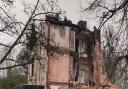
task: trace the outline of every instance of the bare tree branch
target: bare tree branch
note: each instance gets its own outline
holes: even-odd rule
[[[17,43],[19,40],[23,35],[28,25],[32,19],[32,17],[35,12],[39,2],[39,0],[38,0],[34,9],[31,15],[31,16],[23,29],[21,33],[14,43],[12,45],[5,55],[4,56],[0,61],[0,64],[5,60],[8,55]]]

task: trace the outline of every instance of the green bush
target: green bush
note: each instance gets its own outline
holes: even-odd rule
[[[14,70],[10,70],[7,72],[7,76],[2,78],[0,78],[0,89],[10,89],[17,86],[21,84],[26,84],[27,83],[26,79],[27,81],[27,77],[25,75],[21,75],[15,71]]]

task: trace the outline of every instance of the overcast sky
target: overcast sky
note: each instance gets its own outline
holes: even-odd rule
[[[61,9],[62,7],[62,10],[66,11],[66,14],[65,15],[69,18],[67,19],[71,19],[74,23],[78,23],[77,22],[80,18],[80,2],[83,0],[59,0],[59,5]],[[24,17],[22,11],[23,13],[23,8],[24,8],[22,4],[22,1],[24,0],[17,0],[15,4],[14,4],[16,8],[15,10],[17,13],[18,14],[17,17],[23,20]],[[34,0],[28,0],[31,1],[36,1]]]
[[[88,7],[90,2],[94,0],[58,0],[61,2],[59,3],[61,8],[66,11],[66,15],[68,18],[69,19],[70,19],[74,22],[72,23],[76,23],[80,20],[84,20],[87,21],[88,29],[89,27],[92,31],[94,25],[97,25],[96,21],[97,22],[94,15],[89,15],[91,14],[87,15],[82,15],[84,14],[80,12],[84,9],[82,8],[87,8]]]
[[[75,23],[80,19],[80,0],[60,0],[60,6],[62,9],[66,11],[66,16],[70,19]]]
[[[82,14],[79,12],[83,9],[80,8],[84,8],[88,7],[89,3],[90,2],[94,0],[59,0],[59,4],[60,8],[66,12],[65,16],[69,17],[67,18],[69,19],[74,23],[76,24],[79,20],[83,20],[87,21],[88,27],[88,28],[92,29],[94,25],[98,25],[97,24],[92,14],[91,19],[89,16],[91,15],[87,16]],[[15,4],[16,8],[15,10],[17,13],[18,14],[17,17],[22,20],[25,20],[24,14],[20,12],[23,12],[23,6],[21,2],[24,0],[17,0]],[[32,2],[37,1],[35,0],[28,0]]]
[[[87,8],[89,4],[89,1],[93,1],[91,0],[59,0],[60,2],[60,7],[64,10],[66,11],[67,18],[68,16],[72,21],[76,23],[78,20],[84,19],[82,14],[80,13],[82,10],[82,8]]]

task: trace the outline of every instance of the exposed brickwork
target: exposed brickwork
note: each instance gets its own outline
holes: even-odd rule
[[[49,40],[48,44],[49,43],[53,43],[52,44],[50,49],[54,50],[54,52],[52,56],[51,55],[47,55],[47,51],[45,57],[42,54],[42,60],[44,60],[43,58],[47,59],[44,64],[45,66],[44,70],[42,69],[40,64],[36,60],[34,68],[34,76],[32,76],[33,80],[29,81],[29,83],[36,84],[41,84],[46,86],[46,89],[118,89],[110,83],[106,85],[103,85],[104,79],[105,81],[104,76],[105,76],[102,71],[102,60],[103,60],[101,52],[101,46],[100,31],[95,28],[93,32],[90,31],[86,28],[83,29],[76,25],[70,23],[70,25],[69,25],[64,22],[59,22],[58,25],[56,20],[56,22],[52,21],[52,22],[41,23],[43,27],[41,32],[47,35]],[[47,50],[42,49],[42,52],[44,52]],[[30,69],[29,71],[31,72],[31,68],[28,69]],[[49,34],[48,32],[49,30]]]

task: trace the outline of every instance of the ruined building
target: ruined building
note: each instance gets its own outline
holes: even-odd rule
[[[52,55],[48,55],[48,51],[44,48],[40,48],[39,50],[39,54],[41,58],[41,60],[34,60],[34,63],[29,65],[29,69],[28,84],[39,85],[44,85],[46,89],[103,89],[117,89],[114,85],[110,84],[105,84],[105,77],[103,69],[102,62],[101,46],[100,31],[98,30],[94,27],[94,31],[90,31],[87,27],[87,22],[85,21],[79,21],[78,24],[72,24],[72,22],[66,19],[66,18],[62,21],[53,17],[47,16],[46,21],[41,23],[40,26],[41,30],[40,33],[44,34],[47,40],[50,50],[50,47],[54,48],[54,53],[53,51]]]

